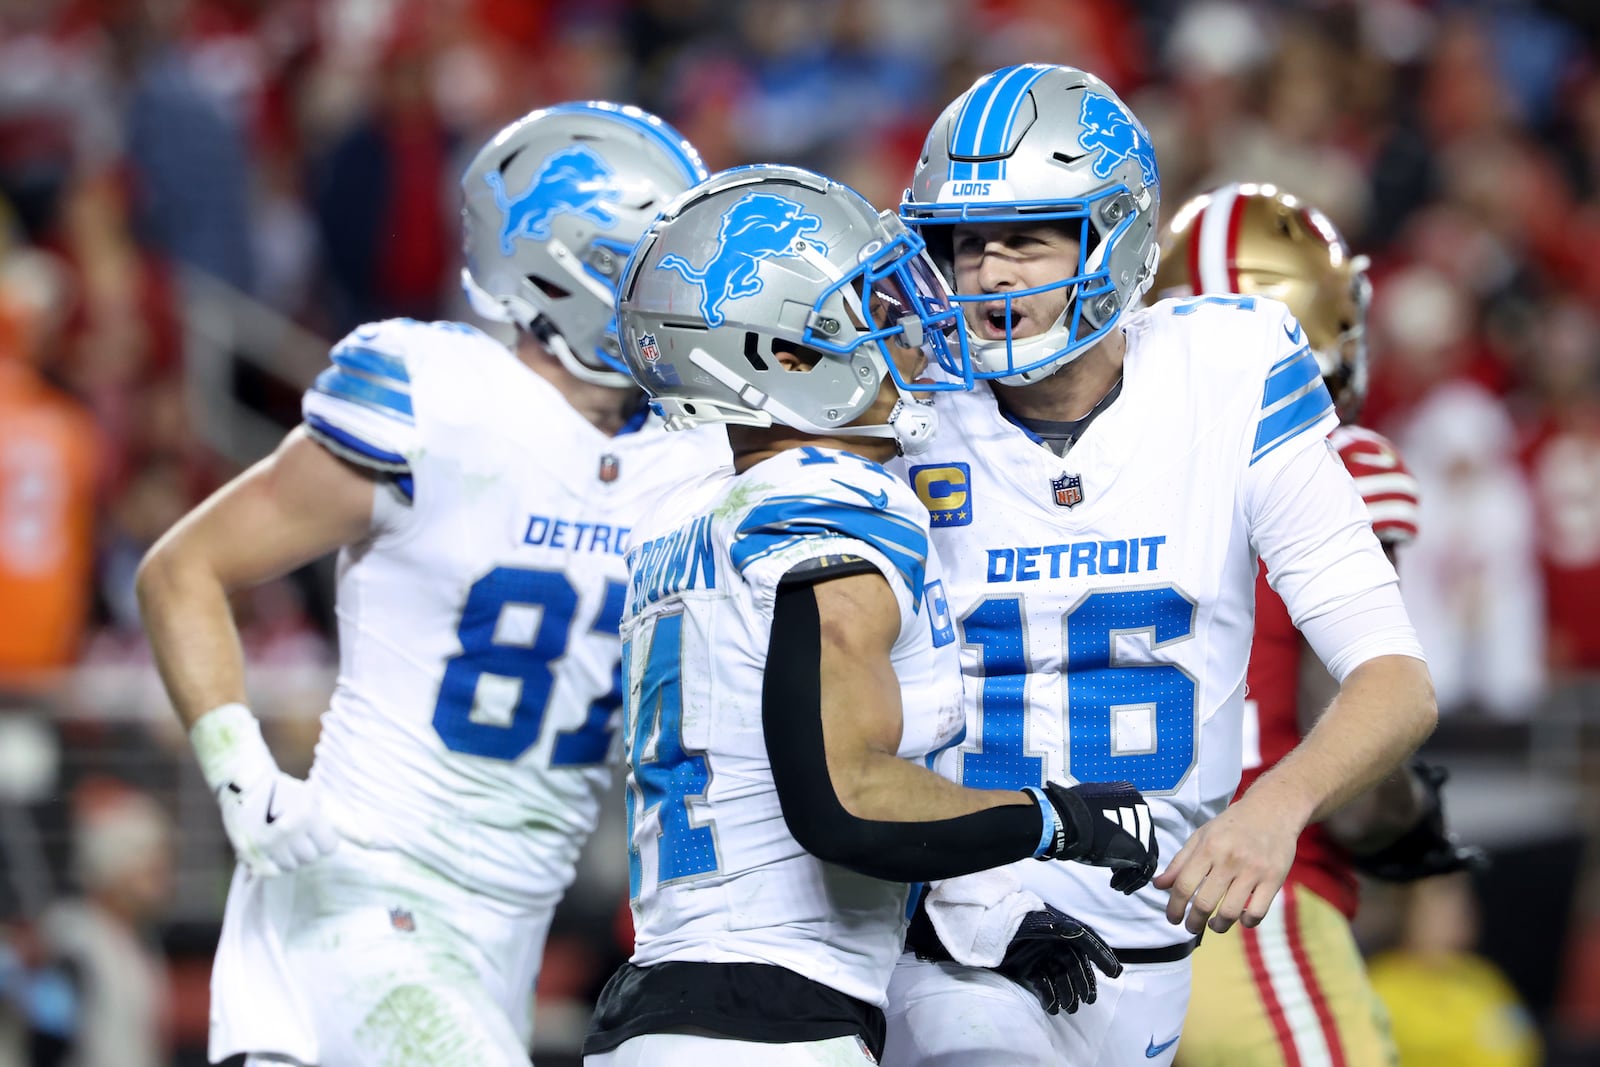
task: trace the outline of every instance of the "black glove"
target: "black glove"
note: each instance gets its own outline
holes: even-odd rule
[[[1093,1004],[1097,996],[1096,968],[1111,979],[1121,975],[1122,967],[1115,954],[1089,927],[1065,913],[1047,905],[1043,910],[1029,912],[1023,919],[997,970],[1034,993],[1048,1014],[1056,1015],[1063,1009],[1070,1014],[1076,1011],[1080,1003]]]
[[[1460,845],[1445,826],[1442,804],[1442,786],[1448,778],[1448,771],[1443,767],[1429,764],[1420,759],[1413,759],[1408,769],[1424,788],[1423,815],[1414,827],[1392,843],[1377,851],[1352,857],[1353,865],[1361,872],[1377,879],[1393,882],[1410,882],[1433,876],[1465,870],[1482,870],[1487,864],[1486,854],[1477,847]]]
[[[1026,913],[996,971],[1033,992],[1046,1012],[1054,1016],[1064,1008],[1071,1015],[1081,1003],[1093,1003],[1097,996],[1096,968],[1112,979],[1120,975],[1123,968],[1113,952],[1087,925],[1048,905],[1042,910]],[[924,896],[919,900],[906,934],[906,948],[925,961],[949,961],[953,958],[942,943],[926,913]]]
[[[1113,869],[1112,888],[1129,895],[1146,885],[1156,873],[1160,853],[1148,804],[1129,782],[1087,783],[1069,787],[1053,781],[1046,783],[1042,792],[1058,816],[1055,838],[1038,858],[1071,860]]]

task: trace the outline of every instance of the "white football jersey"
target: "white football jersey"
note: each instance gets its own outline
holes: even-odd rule
[[[778,965],[870,1004],[881,1005],[903,938],[908,887],[851,872],[813,857],[795,841],[783,818],[763,735],[762,686],[777,587],[784,574],[803,561],[845,554],[868,559],[883,573],[893,590],[903,622],[891,658],[904,695],[900,756],[919,760],[962,736],[961,670],[936,560],[929,549],[926,511],[907,487],[876,464],[850,453],[807,447],[782,453],[738,474],[709,479],[638,535],[623,626],[627,703],[632,898],[639,966],[672,960]]]
[[[1307,512],[1275,478],[1293,458],[1311,449],[1336,466],[1324,438],[1338,420],[1300,326],[1280,303],[1248,296],[1161,302],[1124,320],[1127,348],[1121,393],[1062,459],[1000,411],[991,388],[940,396],[941,425],[932,448],[905,475],[930,510],[933,539],[945,562],[948,603],[957,621],[966,685],[968,736],[937,762],[940,772],[972,788],[1022,788],[1045,780],[1130,781],[1152,802],[1163,868],[1194,830],[1226,806],[1240,778],[1245,675],[1252,635],[1257,557],[1263,554],[1294,617],[1299,622],[1396,578],[1367,524],[1360,498],[1344,475],[1333,488],[1349,495]],[[1167,893],[1149,887],[1130,897],[1111,890],[1107,871],[1078,864],[1025,861],[1016,867],[1025,884],[1051,903],[1092,923],[1107,943],[1124,948],[1168,946],[1186,936],[1164,919]]]
[[[392,320],[362,327],[340,342],[302,405],[307,428],[337,455],[393,474],[395,491],[379,490],[372,537],[339,553],[337,580],[340,671],[311,772],[334,806],[370,844],[408,853],[457,882],[513,903],[550,903],[568,886],[616,761],[621,619],[631,530],[674,484],[729,462],[725,433],[668,433],[651,416],[613,437],[603,434],[503,345],[468,325]]]

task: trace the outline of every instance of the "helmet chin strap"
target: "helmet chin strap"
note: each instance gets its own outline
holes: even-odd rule
[[[542,342],[560,361],[568,372],[586,383],[618,389],[638,388],[632,378],[617,371],[595,369],[582,362],[559,333],[549,331],[540,337]]]
[[[637,388],[628,375],[613,370],[596,368],[585,363],[573,352],[563,336],[549,328],[535,328],[540,316],[538,310],[526,302],[514,297],[497,298],[477,284],[466,267],[461,270],[462,288],[474,312],[489,321],[511,324],[539,339],[573,376],[586,383],[620,389]]]
[[[938,428],[938,412],[930,401],[909,399],[902,393],[888,419],[888,424],[903,456],[920,456],[930,449]]]

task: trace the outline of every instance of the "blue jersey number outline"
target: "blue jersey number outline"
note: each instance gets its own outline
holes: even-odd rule
[[[1128,780],[1148,796],[1174,793],[1188,776],[1196,761],[1198,724],[1197,682],[1186,670],[1172,663],[1122,664],[1116,650],[1118,636],[1145,634],[1153,651],[1195,637],[1197,603],[1172,584],[1138,588],[1091,591],[1062,615],[1062,640],[1066,653],[1065,715],[1067,747],[1065,773],[1077,782]],[[1016,789],[1043,784],[1045,757],[1028,746],[1027,680],[1031,673],[1023,596],[987,597],[960,620],[964,647],[978,651],[982,676],[979,698],[978,750],[962,754],[963,784],[974,788]],[[1125,733],[1130,746],[1119,752],[1116,734]],[[1117,731],[1116,719],[1127,717],[1129,730]]]
[[[561,571],[500,565],[476,581],[469,590],[456,633],[462,651],[447,660],[431,722],[448,750],[502,761],[516,761],[539,741],[554,682],[552,663],[566,654],[579,598],[568,577]],[[621,704],[620,668],[614,670],[611,690],[591,701],[582,726],[559,733],[552,746],[551,767],[578,767],[602,764],[611,745],[613,712]],[[472,720],[471,714],[480,681],[485,674],[512,680],[519,685],[511,719],[504,724]],[[530,644],[501,643],[494,640],[505,608],[514,605],[535,609],[539,614]],[[609,579],[591,633],[617,635],[627,585]]]
[[[660,614],[623,643],[623,673],[629,681],[625,705],[626,753],[629,766],[627,821],[629,848],[630,900],[639,899],[643,879],[642,860],[634,827],[653,812],[657,814],[657,888],[719,870],[715,832],[709,820],[697,820],[691,810],[690,800],[703,801],[712,776],[704,753],[685,748],[682,737],[682,612]],[[642,640],[645,660],[638,685],[633,685],[633,659]]]

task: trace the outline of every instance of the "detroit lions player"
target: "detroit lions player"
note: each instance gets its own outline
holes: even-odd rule
[[[1443,772],[1417,761],[1301,835],[1282,897],[1261,926],[1208,937],[1193,956],[1195,988],[1176,1062],[1184,1067],[1283,1067],[1295,1063],[1394,1063],[1398,1059],[1382,1003],[1372,988],[1350,927],[1357,905],[1355,869],[1411,878],[1457,870],[1474,862],[1478,852],[1455,845],[1444,831],[1439,785]],[[1325,214],[1272,186],[1247,183],[1222,186],[1192,200],[1174,214],[1153,288],[1161,297],[1235,293],[1271,296],[1284,301],[1302,325],[1342,421],[1329,439],[1361,492],[1376,535],[1389,555],[1416,536],[1420,512],[1417,483],[1388,439],[1353,424],[1365,395],[1367,283],[1365,257],[1353,256]],[[1304,643],[1263,573],[1257,578],[1255,630],[1248,673],[1241,795],[1301,738],[1320,710],[1303,685]]]
[[[625,560],[630,530],[681,474],[728,462],[723,434],[666,435],[617,361],[613,288],[633,243],[666,201],[705,176],[696,151],[653,115],[607,103],[573,103],[535,112],[500,132],[472,161],[463,178],[467,290],[481,308],[521,328],[515,352],[468,325],[391,320],[361,327],[341,341],[304,400],[304,421],[271,456],[220,490],[153,547],[138,577],[144,618],[163,676],[239,856],[213,976],[211,1057],[239,1053],[305,1064],[526,1064],[532,1024],[531,995],[550,918],[592,826],[613,765]],[[337,549],[341,669],[308,783],[280,772],[247,705],[243,665],[226,595]]]
[[[625,358],[672,426],[727,422],[735,470],[714,472],[663,505],[636,537],[623,624],[635,956],[606,985],[584,1049],[595,1067],[871,1063],[882,1050],[884,995],[904,931],[908,881],[979,870],[1027,857],[1074,859],[1114,869],[1093,877],[1130,892],[1154,872],[1142,799],[1124,783],[1066,788],[1042,778],[1023,789],[961,789],[920,764],[964,732],[958,650],[922,505],[880,463],[927,443],[932,413],[916,396],[965,385],[958,313],[915,237],[845,187],[802,169],[762,166],[725,171],[674,203],[642,238],[619,289]],[[1093,968],[1118,969],[1093,933],[1064,916],[1060,952],[1078,961],[1079,993],[1093,999]],[[943,385],[916,381],[931,354],[959,380]]]
[[[972,336],[975,375],[988,385],[944,398],[941,435],[906,473],[929,508],[962,646],[971,730],[962,745],[940,757],[940,768],[968,786],[1025,787],[1048,777],[1130,780],[1149,797],[1167,867],[1148,890],[1120,897],[1069,865],[1022,865],[1017,876],[1040,897],[1093,923],[1128,966],[1086,1010],[1050,1018],[1021,989],[994,973],[903,957],[892,986],[888,1063],[1170,1064],[1188,1001],[1190,951],[1203,929],[1260,923],[1282,882],[1301,829],[1388,773],[1430,730],[1436,714],[1428,675],[1386,559],[1347,475],[1323,442],[1337,418],[1301,328],[1279,302],[1254,297],[1208,297],[1131,311],[1155,271],[1159,181],[1153,149],[1141,125],[1102,81],[1074,68],[1027,64],[990,73],[949,106],[932,128],[902,211],[952,278]],[[1302,631],[1342,686],[1327,714],[1301,745],[1225,812],[1240,775],[1243,703],[1258,555]]]

